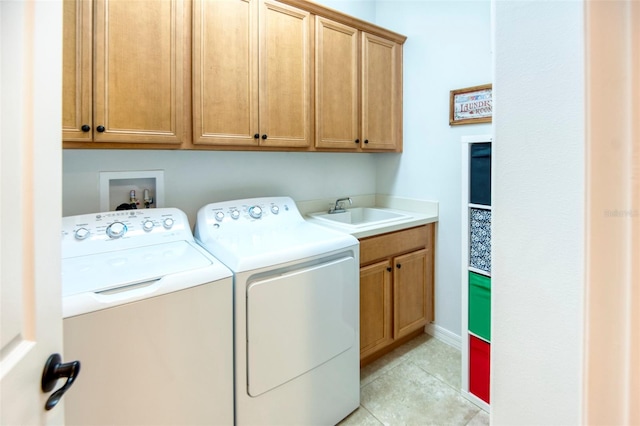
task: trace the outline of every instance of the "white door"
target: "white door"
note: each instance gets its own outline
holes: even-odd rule
[[[4,1],[0,2],[0,173],[0,425],[63,424],[64,414],[62,403],[48,412],[44,408],[48,395],[41,390],[41,380],[44,364],[51,353],[62,353],[62,333],[60,281],[61,152],[61,83],[62,3],[58,0],[42,0]],[[65,382],[59,379],[56,390]]]

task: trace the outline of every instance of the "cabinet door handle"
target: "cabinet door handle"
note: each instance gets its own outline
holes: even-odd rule
[[[254,139],[257,139],[261,136],[257,133],[255,134],[254,135]]]
[[[266,140],[268,136],[266,135],[268,134],[263,134],[262,137],[263,140]]]
[[[358,140],[357,138],[355,141],[356,144],[359,144],[360,142],[359,138]]]
[[[81,126],[81,130],[84,132],[88,132],[92,129],[91,128],[89,125],[85,124]]]
[[[402,265],[398,263],[397,265],[396,263],[396,268],[399,269],[400,269]]]
[[[364,142],[366,144],[370,143],[369,142],[368,139],[365,139]]]
[[[392,268],[390,267],[388,267],[386,268],[388,272],[391,272],[392,270]]]
[[[96,130],[101,133],[105,131],[105,127],[101,125],[99,127],[98,125]]]

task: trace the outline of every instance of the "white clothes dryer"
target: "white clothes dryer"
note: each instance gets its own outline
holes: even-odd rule
[[[66,424],[99,425],[204,425],[233,425],[233,328],[232,275],[230,270],[195,243],[186,215],[178,209],[163,208],[110,212],[64,217],[62,221],[62,280],[64,356],[80,360],[81,370],[75,383],[65,396]]]
[[[237,425],[334,425],[359,407],[359,242],[354,237],[305,222],[290,197],[268,197],[212,203],[199,209],[194,235],[198,242],[234,272],[235,316],[235,416]]]

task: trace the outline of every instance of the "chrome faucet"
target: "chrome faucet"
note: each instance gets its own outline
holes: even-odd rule
[[[352,201],[350,197],[346,197],[344,198],[336,199],[335,206],[328,211],[329,214],[340,213],[342,213],[347,212],[346,211],[343,204],[344,201],[348,201],[350,206],[351,204],[352,206]]]

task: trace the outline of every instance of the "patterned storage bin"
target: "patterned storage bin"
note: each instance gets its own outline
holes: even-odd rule
[[[482,209],[470,208],[470,266],[489,273],[491,272],[491,211]]]

